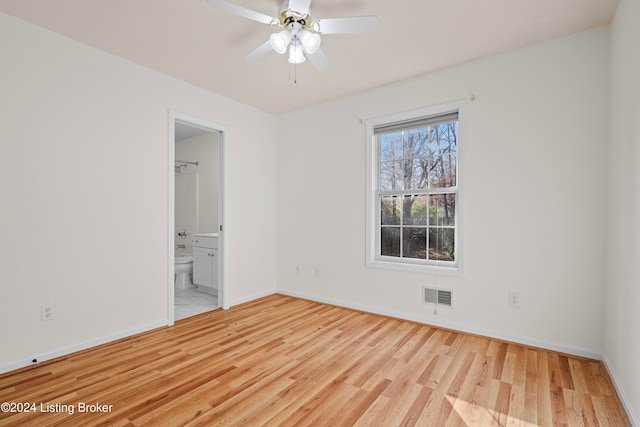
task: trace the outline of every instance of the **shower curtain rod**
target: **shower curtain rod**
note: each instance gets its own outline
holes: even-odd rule
[[[179,160],[175,160],[175,163],[180,163],[196,165],[196,167],[199,163],[200,162],[195,162]]]

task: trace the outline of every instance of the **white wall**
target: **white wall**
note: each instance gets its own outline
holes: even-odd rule
[[[278,116],[278,291],[340,304],[599,358],[603,344],[603,298],[605,267],[606,149],[608,105],[608,28],[601,28],[394,84],[339,100]],[[461,143],[465,270],[463,277],[445,277],[365,268],[365,144],[362,120],[464,98],[472,91],[476,98],[467,104],[466,138]],[[421,285],[433,285],[437,279],[438,286],[454,290],[454,309],[434,309],[421,303]],[[520,291],[521,309],[507,306],[507,290]]]
[[[636,425],[640,425],[640,338],[640,263],[640,228],[637,223],[640,216],[640,85],[640,57],[638,53],[638,41],[640,37],[640,3],[636,1],[621,0],[611,28],[611,107],[609,141],[609,174],[608,199],[609,215],[607,219],[608,242],[607,249],[608,253],[606,295],[604,360]]]
[[[0,141],[0,263],[2,295],[0,299],[0,372],[17,367],[36,357],[42,358],[136,331],[167,324],[167,282],[168,176],[169,121],[169,109],[221,124],[227,129],[226,138],[228,217],[226,223],[229,300],[232,304],[275,291],[276,161],[276,121],[275,117],[0,13],[0,127],[2,134]],[[40,320],[40,306],[53,305],[55,319],[46,323]]]

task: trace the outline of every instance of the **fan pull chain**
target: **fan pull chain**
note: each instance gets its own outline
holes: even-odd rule
[[[291,81],[292,80],[291,75],[291,69],[293,68],[293,84],[297,84],[297,64],[295,63],[291,64],[290,63],[289,72],[289,81]]]

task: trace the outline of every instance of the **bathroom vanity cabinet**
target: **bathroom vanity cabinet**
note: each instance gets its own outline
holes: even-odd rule
[[[219,257],[218,248],[218,237],[217,233],[207,233],[205,234],[194,234],[192,239],[193,247],[193,283],[203,290],[218,293],[218,261]]]

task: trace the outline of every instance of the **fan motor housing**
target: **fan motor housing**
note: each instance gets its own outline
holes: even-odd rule
[[[292,10],[288,8],[288,1],[285,1],[279,10],[280,22],[283,27],[285,27],[289,24],[293,22],[298,22],[304,29],[310,26],[311,20],[309,14],[303,14],[299,12]]]

